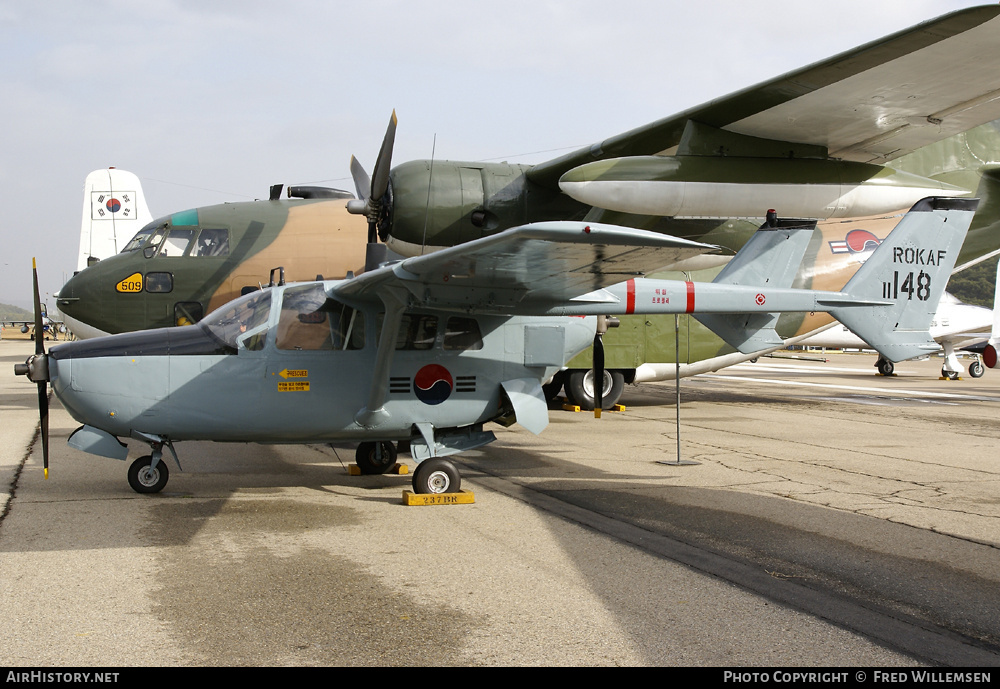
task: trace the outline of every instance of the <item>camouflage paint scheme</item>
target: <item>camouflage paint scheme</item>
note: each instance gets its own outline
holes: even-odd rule
[[[225,204],[190,210],[155,220],[150,226],[166,232],[153,234],[137,246],[99,262],[71,278],[59,292],[58,306],[67,317],[77,319],[108,334],[177,325],[175,306],[180,303],[197,303],[204,315],[240,295],[244,287],[256,288],[267,281],[271,269],[284,265],[286,281],[316,280],[317,275],[330,278],[345,277],[349,271],[362,272],[366,226],[362,218],[347,214],[344,199],[314,200],[262,201]],[[221,229],[229,230],[229,253],[224,256],[193,256],[193,245],[181,256],[165,256],[160,252],[165,239],[173,228],[188,230]],[[142,280],[150,273],[171,273],[173,288],[168,292],[150,292],[145,286],[135,293],[116,290],[116,285],[138,272]]]

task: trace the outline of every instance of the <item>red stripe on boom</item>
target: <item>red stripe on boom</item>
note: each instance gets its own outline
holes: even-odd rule
[[[686,313],[692,313],[694,309],[695,301],[694,286],[694,282],[686,281],[687,294]]]
[[[635,307],[635,279],[631,279],[627,281],[627,299],[626,314],[633,314]]]

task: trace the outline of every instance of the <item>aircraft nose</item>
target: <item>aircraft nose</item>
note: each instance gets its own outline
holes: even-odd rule
[[[60,290],[57,300],[57,305],[67,326],[78,338],[83,339],[105,335],[111,331],[104,327],[103,318],[105,308],[102,299],[97,295],[93,294],[93,287],[88,277],[89,269],[76,274],[67,281]]]

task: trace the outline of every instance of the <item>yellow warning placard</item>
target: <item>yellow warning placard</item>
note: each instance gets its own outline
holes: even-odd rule
[[[279,392],[298,391],[309,391],[309,381],[296,381],[294,382],[277,382],[277,388]]]
[[[143,277],[140,272],[136,272],[128,277],[117,283],[115,289],[121,293],[137,293],[142,291],[143,287]]]
[[[457,493],[435,494],[416,494],[408,490],[404,490],[402,494],[402,501],[404,505],[411,506],[446,505],[459,504],[475,504],[474,492],[463,489]]]
[[[308,378],[308,370],[303,369],[301,370],[293,370],[285,369],[278,373],[281,377],[286,379],[291,378]]]

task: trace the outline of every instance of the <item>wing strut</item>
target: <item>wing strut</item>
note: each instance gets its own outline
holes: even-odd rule
[[[375,428],[389,418],[384,408],[388,390],[388,383],[396,342],[404,311],[407,306],[406,290],[379,289],[379,296],[386,308],[381,332],[367,405],[356,413],[355,420],[359,425],[368,428]]]

